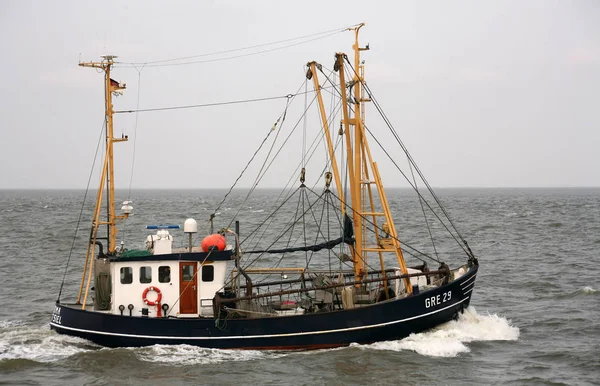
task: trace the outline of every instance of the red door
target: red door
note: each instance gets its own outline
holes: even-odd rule
[[[198,314],[197,306],[198,304],[197,297],[197,263],[191,262],[180,262],[180,314]]]

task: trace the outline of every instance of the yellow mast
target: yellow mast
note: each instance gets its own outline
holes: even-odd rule
[[[326,140],[331,162],[332,162],[332,168],[337,190],[339,196],[342,197],[342,185],[336,158],[335,155],[335,150],[331,138],[327,116],[326,114],[321,91],[321,87],[318,80],[317,71],[317,66],[321,66],[314,61],[307,64],[310,69],[310,75],[313,80],[320,110],[320,114],[322,119],[323,129],[325,134]],[[342,206],[342,211],[345,212],[343,204]]]
[[[356,27],[348,29],[354,31],[355,35],[354,49],[354,73],[352,81],[348,86],[345,81],[344,60],[348,58],[342,53],[336,54],[336,67],[340,74],[340,83],[342,102],[342,121],[346,136],[349,171],[354,228],[355,245],[352,251],[356,281],[360,280],[366,273],[364,265],[367,260],[367,252],[378,252],[382,271],[384,268],[382,252],[394,252],[402,274],[408,274],[401,247],[377,165],[372,158],[365,132],[363,119],[364,111],[364,103],[371,100],[363,97],[364,66],[360,60],[360,51],[369,50],[368,46],[361,49],[358,42],[359,31],[364,22]],[[376,245],[371,247],[367,245],[367,239],[363,220],[367,216],[371,216],[376,229]],[[382,238],[377,229],[377,217],[384,217],[387,236]],[[381,207],[381,211],[376,211],[372,188],[375,184]],[[407,293],[412,293],[412,287],[409,278],[405,278],[404,282]],[[353,96],[348,98],[346,94],[346,86],[354,89]],[[351,117],[348,107],[349,100],[354,104],[353,115]],[[349,131],[352,125],[354,129],[354,142],[351,143],[352,138]],[[387,290],[387,282],[384,285]]]
[[[360,110],[360,100],[361,86],[358,71],[360,59],[360,50],[358,40],[358,36],[360,28],[365,25],[362,23],[358,26],[349,30],[355,30],[355,42],[352,47],[354,51],[355,73],[353,77],[354,87],[354,104],[355,102],[353,125],[354,123],[354,152],[352,162],[354,166],[354,175],[351,179],[351,185],[354,190],[352,205],[354,214],[355,240],[356,247],[359,252],[356,257],[360,266],[363,266],[366,256],[361,253],[363,249],[363,221],[362,214],[363,210],[362,197],[362,159],[361,155],[362,139],[362,132],[360,124],[361,120]],[[359,268],[355,266],[355,271]],[[345,84],[340,87],[346,87]],[[344,100],[343,103],[348,103]]]
[[[106,151],[96,199],[96,203],[84,268],[77,303],[82,305],[82,309],[85,309],[93,271],[93,264],[95,252],[95,245],[98,238],[98,230],[101,225],[107,225],[107,250],[109,255],[114,254],[116,247],[116,236],[117,232],[116,221],[120,219],[124,219],[128,217],[128,212],[118,217],[115,213],[114,178],[113,145],[116,142],[128,141],[127,135],[122,138],[114,138],[113,123],[113,113],[112,94],[118,92],[126,88],[124,84],[122,85],[112,80],[110,75],[112,66],[116,57],[112,55],[104,55],[102,62],[81,62],[78,66],[85,67],[90,67],[103,70],[105,74],[105,106],[106,128]],[[103,195],[105,184],[107,192],[107,221],[100,221]],[[86,274],[87,274],[87,283],[85,286],[85,294],[82,301],[82,296]]]

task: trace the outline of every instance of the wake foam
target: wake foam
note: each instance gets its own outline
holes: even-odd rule
[[[24,325],[24,322],[19,320],[0,320],[0,330],[12,328]]]
[[[204,364],[213,364],[225,362],[240,361],[245,361],[268,358],[271,359],[284,355],[271,351],[239,350],[225,350],[204,348],[188,345],[178,345],[174,346],[166,345],[155,345],[144,348],[132,348],[139,360],[148,362],[182,366]]]
[[[410,350],[422,355],[436,357],[452,357],[471,351],[465,343],[477,341],[499,341],[504,340],[509,341],[518,339],[520,332],[518,327],[511,325],[509,320],[496,314],[478,314],[475,308],[471,306],[455,321],[451,321],[425,332],[411,335],[404,339],[397,341],[380,342],[369,345],[359,346],[364,349],[369,349],[395,351]]]
[[[54,362],[78,353],[89,351],[98,347],[92,343],[79,338],[63,335],[59,335],[52,331],[47,326],[41,327],[14,327],[21,325],[16,322],[8,321],[2,321],[0,324],[3,328],[0,331],[0,361],[16,359],[25,359],[40,362]]]

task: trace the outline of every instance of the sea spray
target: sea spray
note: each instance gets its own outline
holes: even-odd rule
[[[460,315],[457,321],[451,321],[431,330],[411,335],[404,339],[396,341],[380,342],[369,345],[361,346],[366,349],[387,350],[396,351],[411,350],[423,355],[437,357],[452,357],[471,351],[465,343],[477,341],[487,341],[518,340],[520,332],[518,327],[511,325],[510,321],[496,314],[479,314],[473,306],[465,310],[464,314]]]

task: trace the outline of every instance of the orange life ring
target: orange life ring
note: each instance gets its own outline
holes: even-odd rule
[[[162,294],[158,287],[151,286],[147,288],[144,291],[142,296],[144,303],[150,306],[160,305],[162,298]],[[153,291],[157,293],[157,299],[154,301],[148,301],[147,299],[147,295],[149,291]]]

